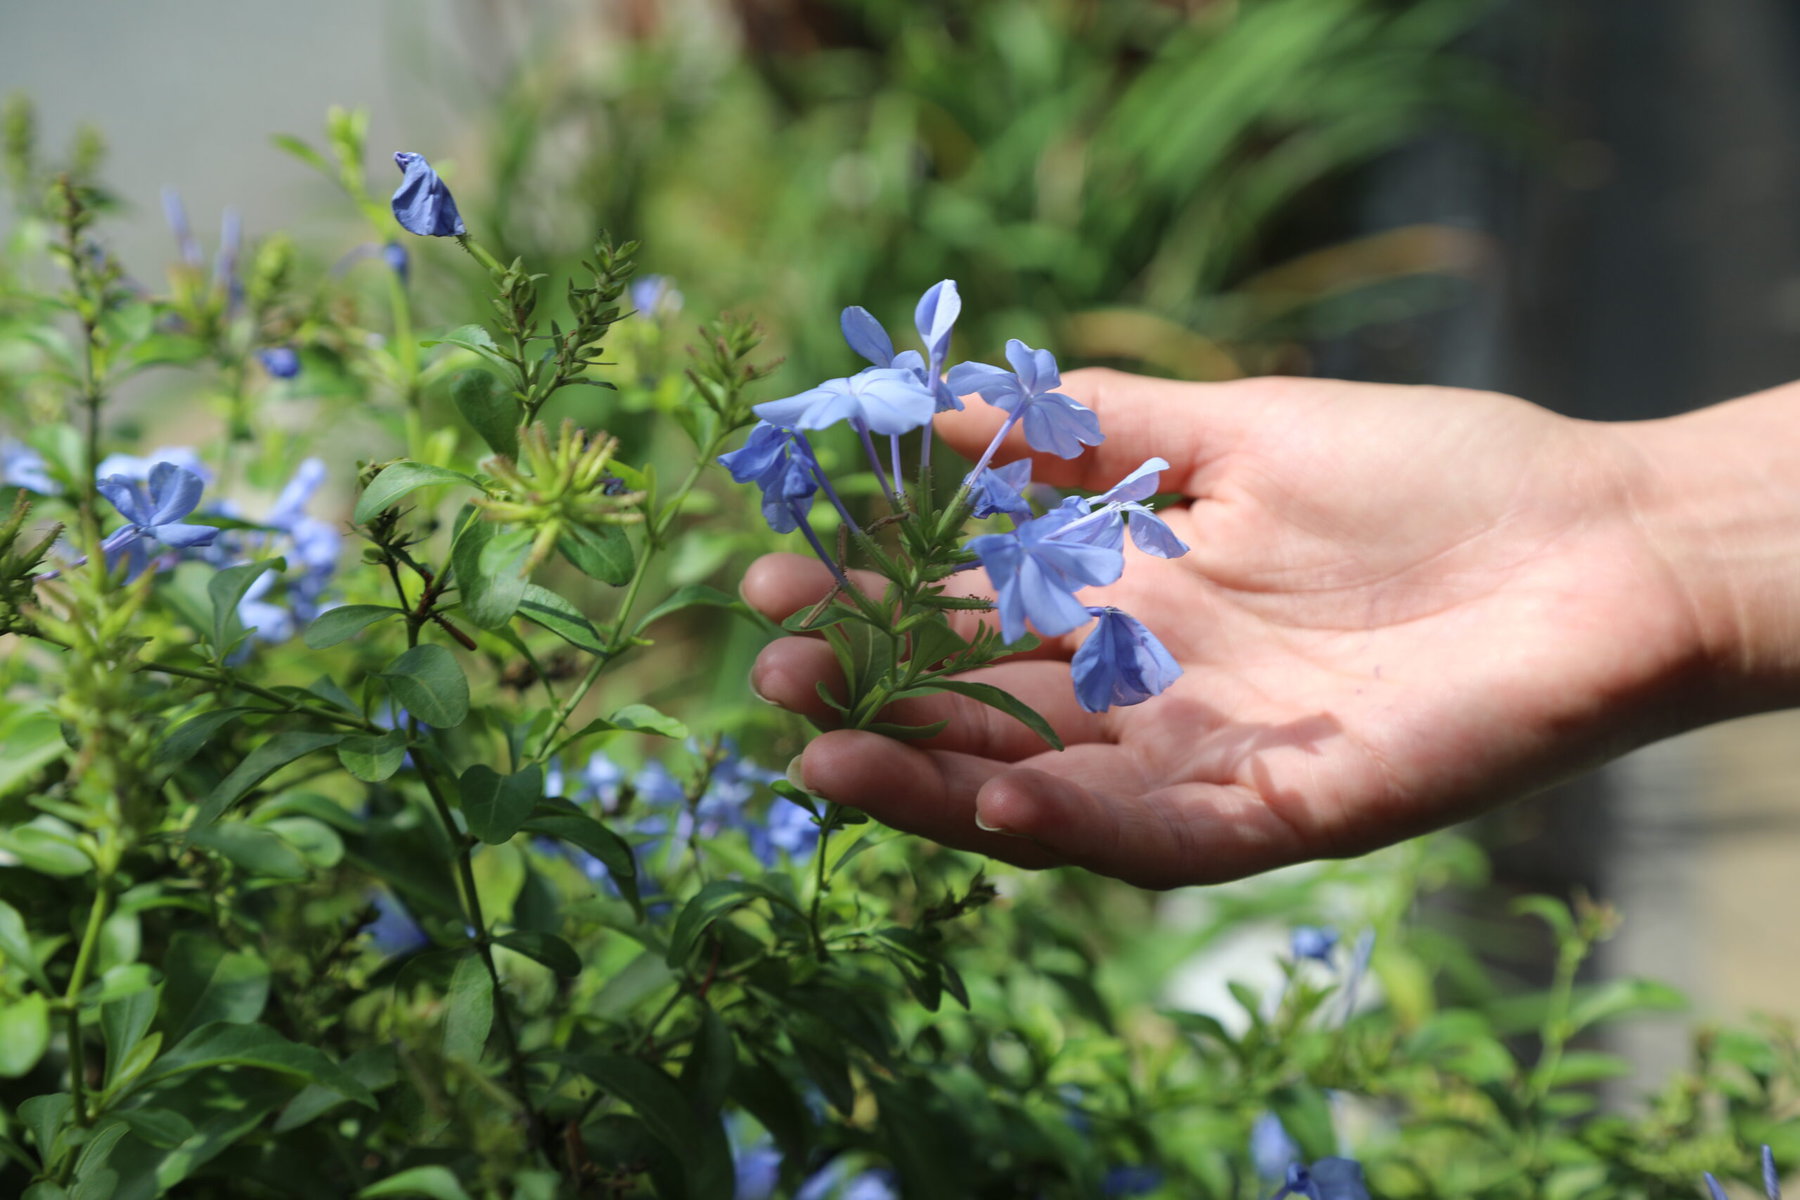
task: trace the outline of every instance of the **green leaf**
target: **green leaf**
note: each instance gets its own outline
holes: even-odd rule
[[[582,968],[580,957],[566,941],[555,935],[543,932],[518,930],[494,938],[495,942],[544,965],[563,977],[572,977],[579,974]]]
[[[131,1051],[141,1043],[148,1032],[158,1008],[158,994],[148,989],[102,1005],[100,1019],[106,1053],[104,1083],[109,1087],[115,1082],[120,1065]]]
[[[569,1064],[599,1085],[602,1089],[630,1105],[654,1135],[679,1160],[691,1200],[731,1200],[736,1188],[731,1150],[718,1111],[698,1111],[674,1081],[657,1068],[635,1058],[607,1055],[571,1056]]]
[[[480,483],[472,477],[450,469],[404,460],[389,465],[372,480],[359,499],[353,511],[352,519],[355,524],[365,524],[402,498],[420,488],[453,484],[464,484],[481,489]]]
[[[504,375],[513,376],[517,370],[495,344],[487,329],[477,324],[468,324],[455,328],[440,338],[423,340],[420,344],[425,347],[441,345],[453,345],[476,353],[499,368]]]
[[[251,710],[241,707],[229,707],[201,713],[172,730],[163,734],[152,759],[156,765],[170,769],[178,767],[188,761],[222,728]]]
[[[270,968],[261,958],[248,953],[230,952],[206,935],[186,930],[173,934],[161,965],[166,975],[161,1004],[163,1020],[171,1038],[180,1038],[198,1027],[217,1022],[243,1025],[258,1020],[267,1005],[271,982]]]
[[[273,134],[270,140],[278,148],[310,166],[335,183],[338,178],[338,172],[320,153],[301,139],[292,135],[282,134]]]
[[[590,578],[615,586],[621,586],[631,579],[635,565],[635,554],[627,535],[618,526],[606,525],[595,528],[574,525],[557,543],[559,551],[565,559]]]
[[[364,782],[380,782],[392,776],[403,763],[407,752],[408,740],[403,730],[392,730],[378,736],[362,735],[350,735],[343,738],[336,748],[339,761],[352,776]]]
[[[518,614],[548,630],[572,645],[594,654],[606,654],[605,642],[598,629],[569,601],[546,588],[527,582],[518,607]]]
[[[391,1045],[368,1046],[352,1054],[340,1064],[345,1071],[372,1091],[380,1091],[394,1085],[399,1071],[397,1050]],[[346,1102],[346,1097],[331,1089],[309,1084],[295,1095],[283,1108],[274,1125],[274,1133],[281,1134],[301,1127]]]
[[[509,840],[531,815],[534,807],[543,794],[543,774],[541,766],[534,764],[517,773],[503,776],[484,764],[477,764],[466,769],[459,782],[462,810],[471,834],[489,844],[501,844]]]
[[[1330,1106],[1323,1092],[1313,1087],[1297,1085],[1278,1089],[1269,1097],[1269,1107],[1280,1119],[1283,1126],[1301,1149],[1306,1160],[1312,1160],[1333,1155],[1337,1152],[1336,1136],[1332,1126]]]
[[[518,457],[518,427],[521,415],[518,403],[493,374],[485,370],[476,369],[458,375],[452,383],[452,399],[462,416],[494,452],[514,459]]]
[[[1688,1008],[1688,1000],[1679,990],[1649,979],[1614,979],[1591,988],[1578,991],[1569,1015],[1569,1027],[1572,1032],[1631,1013],[1680,1011]]]
[[[310,649],[321,650],[342,643],[368,627],[390,617],[403,614],[403,610],[393,606],[367,604],[342,605],[323,612],[308,625],[303,635],[304,644]]]
[[[636,877],[636,863],[629,844],[603,824],[566,801],[547,801],[539,806],[521,828],[526,831],[550,836],[569,843],[591,854],[605,866],[609,875],[624,897],[641,916]]]
[[[62,821],[45,814],[12,829],[0,828],[0,848],[12,854],[24,868],[42,874],[64,877],[85,875],[92,871],[94,864],[78,842],[74,830]]]
[[[736,1056],[735,1044],[729,1025],[708,1005],[703,1010],[693,1049],[683,1064],[679,1082],[699,1111],[717,1111],[724,1106],[735,1068]]]
[[[449,1168],[436,1164],[409,1168],[356,1192],[357,1200],[381,1200],[392,1197],[426,1197],[430,1200],[471,1200]]]
[[[603,720],[592,723],[588,728],[592,730],[598,727],[651,734],[674,739],[683,739],[689,736],[689,729],[684,723],[663,713],[648,705],[639,703],[624,706]]]
[[[33,949],[23,916],[10,904],[0,900],[0,960],[22,968],[33,982],[44,991],[51,991],[51,986]]]
[[[429,643],[413,647],[399,656],[380,674],[387,680],[396,699],[417,719],[436,728],[455,728],[466,719],[469,709],[469,687],[462,670],[452,653],[440,645]]]
[[[702,584],[690,584],[680,588],[646,614],[637,624],[636,632],[640,634],[657,620],[682,610],[700,606],[724,608],[758,621],[762,618],[747,606],[741,599],[717,588]]]
[[[343,737],[339,734],[296,731],[278,734],[251,751],[202,801],[192,824],[195,829],[206,827],[277,770],[315,751],[336,745]]]
[[[62,757],[68,750],[59,721],[49,713],[25,712],[9,723],[0,737],[0,797],[32,782],[43,768]]]
[[[267,829],[237,821],[216,824],[194,830],[186,836],[189,843],[214,851],[230,862],[252,875],[272,879],[293,880],[306,878],[310,873],[308,865],[299,853],[278,835]]]
[[[1061,739],[1041,715],[1013,694],[992,685],[961,679],[934,678],[920,688],[910,690],[906,695],[925,694],[930,690],[946,690],[962,695],[999,710],[1020,721],[1056,750],[1064,749]]]
[[[136,1084],[139,1088],[191,1072],[226,1066],[247,1066],[291,1076],[327,1087],[374,1111],[377,1107],[372,1093],[319,1050],[288,1041],[266,1025],[217,1022],[196,1029],[159,1060]]]
[[[194,1134],[194,1125],[179,1113],[163,1108],[145,1107],[112,1111],[108,1116],[124,1123],[133,1135],[152,1146],[165,1149],[180,1145]]]
[[[775,905],[796,910],[792,903],[766,886],[746,881],[716,880],[705,885],[684,905],[671,932],[666,961],[671,968],[680,970],[691,956],[701,937],[710,926],[731,911],[759,900],[766,900]]]
[[[0,1007],[0,1077],[19,1078],[35,1067],[48,1047],[50,1035],[49,1007],[45,994],[33,991],[21,999]]]
[[[491,1030],[494,1014],[493,981],[480,957],[472,954],[466,956],[458,963],[446,995],[443,1038],[446,1057],[472,1062],[479,1062]]]
[[[41,1159],[48,1163],[52,1161],[52,1151],[58,1134],[68,1121],[73,1109],[73,1097],[67,1093],[59,1092],[32,1097],[19,1103],[16,1111],[19,1119],[34,1136]]]
[[[533,538],[529,530],[507,530],[472,513],[463,522],[452,547],[451,558],[463,611],[479,628],[493,630],[506,626],[517,610],[528,584],[523,568]]]
[[[242,640],[244,633],[242,624],[238,617],[237,608],[244,596],[259,577],[269,570],[280,572],[286,569],[286,559],[278,557],[273,559],[239,565],[218,570],[207,583],[207,592],[212,608],[211,636],[214,654],[221,660]]]

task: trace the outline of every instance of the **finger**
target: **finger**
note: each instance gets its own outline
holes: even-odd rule
[[[975,824],[973,799],[983,783],[1007,766],[969,755],[923,750],[863,731],[840,731],[822,734],[808,746],[801,760],[802,781],[813,794],[863,810],[884,823],[955,848],[983,854],[1023,867],[1036,868],[1057,865],[1060,860],[1026,840],[984,831]]]
[[[814,606],[833,589],[836,581],[827,567],[814,556],[782,552],[765,555],[750,565],[739,588],[745,601],[777,623]],[[950,628],[966,640],[971,640],[981,627],[998,623],[994,613],[983,610],[949,610],[946,615]],[[985,571],[961,572],[948,581],[944,594],[954,596],[991,596]],[[867,595],[880,596],[886,585],[885,578],[870,571],[850,571],[851,582]],[[1059,639],[1045,639],[1038,647],[1013,657],[1067,658],[1071,649]]]
[[[1010,431],[995,459],[1000,463],[1031,456],[1034,480],[1056,486],[1103,492],[1154,455],[1171,462],[1161,481],[1165,489],[1200,496],[1204,470],[1237,441],[1238,414],[1286,381],[1261,379],[1201,384],[1148,378],[1106,369],[1081,369],[1064,375],[1062,391],[1096,412],[1106,439],[1072,461],[1032,451],[1018,425]],[[972,461],[978,458],[1005,420],[1006,413],[970,396],[963,411],[940,414],[933,427],[948,444]]]
[[[1022,767],[996,773],[982,785],[975,806],[981,825],[1027,839],[1058,859],[1147,888],[1164,888],[1229,881],[1320,856],[1320,852],[1248,786],[1185,783],[1138,792],[1106,787],[1107,758],[1124,754],[1116,747],[1087,747],[1084,764],[1058,763],[1058,773]]]
[[[900,700],[883,710],[882,720],[917,727],[947,722],[941,732],[911,743],[917,747],[978,755],[1002,762],[1020,761],[1050,749],[1046,742],[1022,722],[991,706],[952,691]],[[800,714],[827,728],[840,724],[840,715],[818,692],[822,683],[839,703],[843,702],[842,673],[832,649],[817,639],[784,638],[771,643],[759,655],[751,673],[751,687],[762,699]],[[1008,662],[957,677],[962,680],[992,685],[1020,698],[1042,715],[1066,745],[1102,739],[1107,735],[1103,716],[1082,710],[1076,699],[1066,664],[1040,660]]]

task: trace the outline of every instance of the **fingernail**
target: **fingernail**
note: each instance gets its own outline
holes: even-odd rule
[[[987,832],[1000,834],[1008,836],[1017,836],[1004,827],[991,823],[985,819],[980,809],[978,807],[975,814],[975,823],[979,829]]]
[[[803,764],[803,755],[795,755],[786,766],[785,776],[787,781],[795,787],[803,791],[809,791],[804,779]]]
[[[775,702],[761,691],[757,684],[756,678],[753,672],[749,680],[749,689],[755,698],[764,703],[774,706]]]

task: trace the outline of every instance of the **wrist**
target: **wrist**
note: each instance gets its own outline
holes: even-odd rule
[[[1798,383],[1673,418],[1608,427],[1630,448],[1627,491],[1631,517],[1675,586],[1671,593],[1688,606],[1704,693],[1689,695],[1708,720],[1800,705],[1800,387]]]

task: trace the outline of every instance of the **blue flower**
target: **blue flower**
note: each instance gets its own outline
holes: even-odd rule
[[[332,525],[307,515],[304,508],[326,478],[327,469],[320,459],[309,457],[301,462],[276,499],[264,523],[280,536],[267,542],[237,543],[219,565],[243,561],[278,547],[299,572],[286,578],[286,609],[264,598],[277,581],[272,573],[257,577],[239,605],[239,620],[262,641],[285,642],[320,613],[320,601],[334,576],[343,538]]]
[[[264,348],[256,352],[258,358],[271,377],[282,379],[291,379],[298,375],[301,365],[299,356],[293,348],[286,346]]]
[[[408,252],[399,242],[389,241],[380,248],[380,255],[403,286],[409,281],[410,265]]]
[[[1708,1189],[1710,1200],[1728,1200],[1727,1195],[1718,1181],[1710,1172],[1704,1172],[1703,1177],[1704,1182]]]
[[[422,236],[463,237],[467,232],[451,193],[423,156],[412,152],[396,152],[394,160],[403,173],[402,181],[392,198],[392,211],[399,224],[409,232]]]
[[[1301,1151],[1289,1134],[1278,1116],[1271,1112],[1266,1112],[1257,1118],[1250,1133],[1250,1152],[1253,1168],[1260,1179],[1285,1179],[1290,1168],[1301,1161]]]
[[[1099,544],[1122,548],[1124,527],[1128,525],[1133,542],[1144,552],[1165,559],[1180,557],[1190,548],[1176,536],[1166,523],[1142,502],[1155,493],[1160,472],[1168,468],[1170,463],[1159,457],[1152,457],[1106,492],[1094,498],[1072,498],[1064,503],[1093,518],[1068,534]]]
[[[893,1172],[884,1168],[875,1168],[850,1176],[846,1160],[840,1157],[833,1160],[801,1185],[794,1195],[797,1200],[899,1200],[898,1182]]]
[[[778,799],[769,806],[762,821],[749,823],[746,830],[752,853],[763,864],[770,867],[778,866],[782,853],[795,862],[810,856],[817,844],[820,830],[817,821],[804,807],[785,799]]]
[[[1030,485],[1031,463],[1029,459],[1021,459],[1001,467],[984,469],[971,481],[969,499],[974,517],[983,518],[1005,513],[1020,522],[1031,519],[1033,509],[1023,494]]]
[[[762,509],[766,521],[776,533],[791,532],[810,506],[812,496],[819,489],[819,475],[815,458],[805,438],[790,429],[764,421],[754,427],[743,448],[720,456],[718,460],[738,483],[756,482],[762,491]]]
[[[1370,1200],[1360,1164],[1348,1158],[1328,1157],[1317,1161],[1310,1168],[1298,1163],[1289,1166],[1284,1187],[1272,1200],[1281,1200],[1289,1196],[1304,1197],[1308,1200]]]
[[[1780,1200],[1781,1194],[1779,1179],[1770,1147],[1765,1144],[1761,1149],[1761,1170],[1763,1183],[1768,1200]]]
[[[1077,700],[1089,712],[1102,712],[1112,707],[1135,705],[1167,689],[1183,672],[1161,642],[1139,621],[1115,607],[1086,609],[1100,620],[1073,656],[1071,668]]]
[[[673,316],[683,309],[684,297],[668,276],[657,274],[648,274],[633,279],[629,287],[630,301],[638,316],[648,320]]]
[[[937,409],[934,395],[910,369],[871,367],[852,377],[831,380],[793,396],[756,405],[752,410],[766,422],[791,429],[810,430],[824,429],[840,421],[849,421],[854,429],[888,435],[901,434],[928,424]]]
[[[375,892],[371,900],[377,912],[375,918],[363,927],[374,946],[384,954],[392,956],[412,953],[429,946],[430,939],[402,902],[390,892],[384,889]]]
[[[1291,951],[1296,961],[1309,959],[1331,966],[1331,953],[1339,940],[1339,935],[1334,928],[1323,926],[1297,926],[1290,932]]]
[[[1049,350],[1033,349],[1015,338],[1006,344],[1006,357],[1013,368],[1012,372],[983,363],[962,363],[950,371],[947,387],[955,394],[976,393],[992,405],[1012,415],[1005,428],[1022,421],[1028,445],[1039,452],[1050,453],[1066,459],[1080,455],[1083,446],[1095,446],[1104,440],[1096,414],[1072,398],[1055,390],[1061,386],[1059,369]]]
[[[162,200],[166,221],[176,239],[182,260],[190,267],[200,267],[204,260],[203,252],[192,232],[184,205],[178,192],[173,187],[163,187]]]
[[[198,475],[166,461],[152,467],[147,483],[116,474],[98,482],[97,487],[128,521],[103,541],[101,548],[111,566],[122,552],[128,557],[128,575],[136,575],[148,561],[144,542],[153,541],[178,550],[210,544],[220,533],[215,526],[181,523],[179,519],[190,514],[198,504],[205,484]]]
[[[60,490],[49,474],[46,461],[38,452],[23,444],[9,439],[0,438],[0,486],[24,488],[42,494],[56,495]]]
[[[1158,1189],[1164,1181],[1166,1175],[1161,1169],[1147,1165],[1113,1166],[1106,1171],[1102,1181],[1102,1195],[1106,1197],[1134,1197],[1148,1194]]]
[[[1100,586],[1116,581],[1123,570],[1123,556],[1117,549],[1058,538],[1057,533],[1077,518],[1068,509],[1058,509],[1023,523],[1010,533],[979,536],[968,541],[967,548],[978,556],[996,590],[996,606],[1001,618],[1003,636],[1009,643],[1023,637],[1028,619],[1044,637],[1070,633],[1088,621],[1092,612],[1073,598],[1073,593],[1085,586]]]
[[[948,354],[953,325],[961,310],[960,296],[954,280],[943,280],[926,291],[915,308],[915,326],[926,348],[928,360],[926,367],[927,383],[933,389],[939,411],[959,410],[964,407],[957,394],[942,378],[943,366]]]
[[[165,446],[157,448],[147,455],[142,457],[118,453],[109,455],[96,467],[96,478],[118,475],[137,481],[147,481],[153,468],[159,463],[171,463],[200,478],[203,483],[209,483],[212,476],[195,449],[183,446]]]

